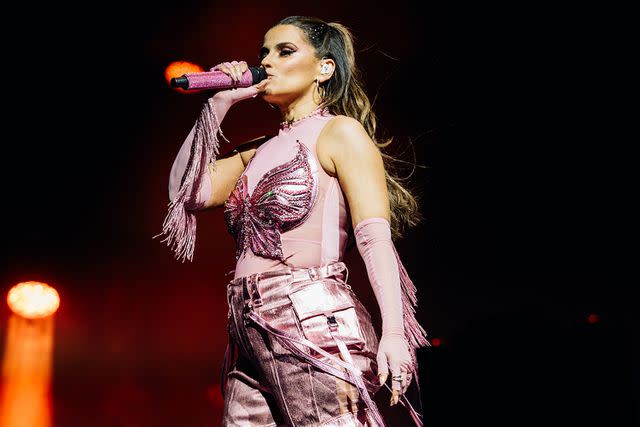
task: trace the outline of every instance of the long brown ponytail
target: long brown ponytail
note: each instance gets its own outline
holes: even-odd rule
[[[379,149],[386,148],[394,139],[390,138],[380,144],[376,138],[376,117],[363,85],[360,71],[356,68],[353,38],[351,31],[340,23],[327,23],[317,18],[301,16],[289,16],[275,25],[293,25],[301,29],[315,49],[317,58],[329,58],[335,61],[336,66],[332,77],[320,85],[323,96],[322,106],[327,107],[332,114],[351,117],[359,121]],[[401,183],[409,178],[400,178],[397,174],[397,163],[407,163],[381,151],[384,164],[390,207],[390,223],[393,240],[401,238],[406,230],[419,224],[423,218],[419,208],[419,199]]]

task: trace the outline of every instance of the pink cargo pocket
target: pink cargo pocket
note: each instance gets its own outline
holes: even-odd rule
[[[337,331],[333,333],[338,335],[348,348],[360,350],[364,349],[365,343],[353,300],[348,289],[342,284],[335,280],[319,280],[302,286],[289,294],[294,310],[304,336],[327,352],[334,353],[338,351],[337,345],[331,334],[328,321],[337,323]],[[311,352],[317,356],[316,351]]]

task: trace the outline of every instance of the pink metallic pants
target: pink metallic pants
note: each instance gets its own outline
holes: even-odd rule
[[[227,286],[229,342],[222,372],[224,403],[223,426],[383,426],[380,415],[370,396],[378,390],[376,358],[378,340],[368,312],[343,281],[344,264],[340,262],[319,273],[314,269],[310,278],[305,271],[288,269],[257,274],[231,281]],[[363,374],[356,381],[345,365],[345,357]],[[341,344],[336,344],[332,337],[337,337]]]

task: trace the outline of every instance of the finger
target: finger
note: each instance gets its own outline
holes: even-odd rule
[[[255,85],[254,86],[258,93],[259,92],[264,92],[268,83],[268,80],[264,80]]]
[[[400,396],[400,391],[398,390],[392,390],[392,394],[390,400],[390,406],[392,406],[398,403]]]
[[[378,376],[379,380],[379,384],[382,385],[386,383],[387,378],[388,374],[386,373],[380,373]]]
[[[227,66],[226,68],[223,64],[219,64],[212,68],[211,71],[220,71],[224,73],[228,74]]]
[[[234,95],[234,100],[238,101],[250,98],[257,96],[258,92],[255,87],[256,86],[252,86],[244,88],[243,87],[231,89]]]
[[[401,390],[402,372],[400,368],[400,364],[395,361],[390,363],[390,367],[392,382],[392,390]]]
[[[235,61],[231,61],[224,64],[227,65],[228,71],[229,76],[233,79],[231,80],[237,81],[237,72],[235,68]]]
[[[390,388],[394,391],[398,391],[398,392],[402,390],[402,375],[400,374],[395,374],[391,373],[392,383],[392,387]]]
[[[241,66],[240,62],[236,61],[232,61],[231,63],[233,67],[235,78],[236,81],[240,81],[242,79],[242,75],[243,73],[241,70]]]
[[[245,73],[244,72],[248,69],[248,67],[245,61],[238,61],[240,62],[236,62],[235,66],[241,76]]]
[[[237,81],[238,79],[238,73],[236,70],[236,64],[239,62],[237,61],[232,61],[228,63],[229,65],[229,71],[231,71],[231,77],[232,79]]]
[[[233,73],[233,65],[229,62],[223,62],[219,68],[221,72],[222,71],[233,79],[234,78]]]
[[[381,385],[386,383],[389,371],[388,367],[387,358],[384,352],[380,352],[377,356],[377,362],[379,382]]]
[[[238,65],[235,65],[234,68],[235,77],[236,81],[240,81],[242,78],[242,73]]]

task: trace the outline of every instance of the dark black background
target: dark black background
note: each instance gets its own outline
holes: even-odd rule
[[[201,426],[218,424],[222,413],[217,376],[225,345],[225,273],[233,269],[233,242],[218,211],[201,212],[195,262],[180,265],[153,235],[159,233],[167,204],[166,185],[171,162],[205,98],[173,92],[164,81],[163,70],[173,60],[188,60],[209,68],[222,60],[243,59],[254,62],[265,31],[282,17],[301,13],[343,23],[354,31],[360,64],[382,126],[402,144],[412,140],[419,167],[413,178],[427,220],[396,244],[404,263],[419,290],[419,320],[442,345],[421,352],[421,381],[426,425],[443,426],[477,423],[513,425],[549,424],[626,426],[638,424],[638,342],[632,331],[637,325],[631,266],[637,258],[633,146],[638,142],[624,131],[631,116],[625,84],[629,30],[623,10],[539,3],[492,4],[445,2],[374,4],[363,2],[265,3],[187,2],[137,2],[71,5],[13,3],[3,14],[4,65],[3,224],[0,280],[5,292],[21,280],[42,280],[56,287],[63,298],[56,319],[52,410],[56,426]],[[234,107],[222,128],[233,144],[272,131],[279,117],[256,99]],[[358,253],[347,254],[352,280],[377,320],[377,312]],[[389,412],[390,425],[407,423],[398,410]],[[1,320],[3,342],[9,311],[4,305]],[[588,314],[599,315],[599,323],[587,323]]]

